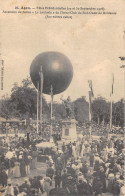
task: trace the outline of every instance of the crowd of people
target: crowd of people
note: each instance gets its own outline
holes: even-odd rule
[[[110,129],[110,125],[108,124],[103,124],[105,123],[99,124],[99,125],[93,122],[91,124],[87,122],[83,122],[85,123],[79,123],[77,127],[77,130],[81,132],[82,132],[87,135],[88,133],[89,135],[89,129],[91,125],[92,135],[105,136],[109,133],[110,134],[116,134],[114,135],[122,134],[123,136],[124,132],[124,129],[121,127],[112,126],[112,129]]]
[[[5,137],[1,138],[0,143],[1,148],[0,159],[0,191],[2,195],[9,196],[23,195],[30,196],[36,196],[38,195],[49,196],[53,195],[58,196],[82,196],[101,195],[104,193],[110,193],[114,196],[123,196],[125,191],[124,178],[124,144],[123,139],[119,139],[113,137],[108,140],[101,138],[97,140],[91,139],[84,134],[74,142],[65,143],[54,139],[55,147],[50,149],[49,154],[52,157],[46,161],[46,175],[41,173],[39,176],[35,176],[29,177],[30,172],[36,168],[36,164],[38,159],[38,151],[36,147],[39,142],[45,142],[42,140],[42,136],[35,135],[29,136],[28,133],[26,138],[10,138],[8,143]],[[17,179],[24,178],[27,177],[29,178],[22,183],[18,183],[14,184],[10,180],[14,178]]]

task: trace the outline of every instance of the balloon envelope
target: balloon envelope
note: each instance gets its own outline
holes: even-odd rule
[[[72,65],[70,61],[66,56],[61,53],[57,52],[45,52],[40,54],[32,61],[30,68],[30,73],[31,79],[36,88],[37,88],[37,83],[39,80],[39,91],[40,89],[40,84],[41,86],[40,77],[40,68],[42,65],[43,77],[43,93],[48,94],[50,94],[51,90],[51,85],[53,89],[53,94],[58,94],[66,90],[70,83],[72,79],[73,75],[73,69]]]

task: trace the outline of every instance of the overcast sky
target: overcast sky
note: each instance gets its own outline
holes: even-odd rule
[[[5,63],[4,82],[4,90],[1,92],[1,96],[6,93],[10,94],[13,83],[17,82],[20,84],[21,80],[29,76],[29,71],[32,60],[40,53],[47,51],[57,51],[66,55],[72,63],[74,72],[73,80],[67,90],[61,94],[55,96],[54,100],[58,102],[62,94],[66,99],[68,95],[73,100],[85,95],[88,101],[88,80],[92,80],[95,97],[100,95],[109,100],[110,96],[112,80],[112,73],[114,73],[114,91],[113,100],[116,101],[124,97],[124,70],[119,67],[124,64],[118,57],[123,55],[125,57],[125,44],[124,33],[125,27],[123,22],[125,17],[123,7],[124,0],[115,0],[107,1],[109,0],[86,1],[82,1],[85,3],[75,3],[73,0],[72,3],[67,1],[67,5],[71,7],[82,6],[93,7],[107,7],[107,11],[117,11],[117,15],[82,15],[78,16],[74,15],[72,20],[70,19],[45,19],[43,15],[30,15],[2,14],[2,10],[5,9],[11,10],[16,5],[20,6],[23,1],[18,2],[10,0],[5,0],[2,4],[0,17],[1,51],[2,55],[1,56]],[[57,6],[57,1],[50,3],[47,1],[39,1],[28,1],[26,6],[35,5],[32,3],[36,2],[35,6],[43,6],[48,4],[50,6]],[[58,1],[58,6],[64,6],[64,2],[62,3]],[[48,96],[44,96],[49,100]]]

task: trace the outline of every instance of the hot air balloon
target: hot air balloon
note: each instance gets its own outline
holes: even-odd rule
[[[50,52],[45,52],[38,55],[35,58],[32,62],[30,68],[30,73],[31,79],[34,85],[41,93],[41,102],[40,106],[41,106],[40,113],[41,125],[42,123],[42,93],[51,95],[51,134],[52,132],[52,111],[53,95],[59,94],[60,93],[66,90],[70,84],[73,76],[73,69],[72,65],[70,61],[64,54],[57,52],[52,51]],[[37,131],[38,129],[38,111],[37,113]]]
[[[35,58],[32,62],[30,69],[30,73],[31,79],[36,88],[38,88],[37,85],[38,80],[40,85],[41,84],[40,73],[40,68],[42,65],[43,79],[43,93],[48,94],[50,94],[51,85],[53,89],[53,95],[58,94],[66,90],[68,87],[72,79],[73,75],[73,69],[72,65],[70,61],[65,55],[58,52],[44,52],[35,57]],[[41,88],[39,84],[39,86],[39,91]]]

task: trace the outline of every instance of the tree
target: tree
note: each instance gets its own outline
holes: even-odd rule
[[[110,107],[109,102],[106,101],[105,98],[101,97],[99,97],[95,99],[92,104],[93,120],[99,124],[103,121],[104,122],[109,122],[110,114]]]
[[[37,94],[36,90],[32,85],[30,78],[27,78],[22,80],[22,82],[20,86],[16,83],[14,83],[13,88],[12,88],[10,97],[5,97],[1,100],[0,101],[0,116],[6,119],[13,118],[27,119],[31,118],[36,119],[37,107]],[[110,102],[107,102],[104,98],[100,96],[93,101],[92,106],[92,118],[95,122],[99,124],[103,121],[104,122],[109,123],[110,119]],[[74,113],[75,119],[79,122],[88,121],[88,115],[89,105],[84,96],[83,96],[72,102],[71,102]],[[113,110],[112,121],[114,125],[119,126],[124,126],[124,101],[122,98],[121,100],[115,103],[113,103]],[[55,121],[59,121],[66,118],[66,111],[64,105],[61,103],[53,103],[53,116],[55,116]],[[46,120],[50,119],[50,108],[47,103],[44,97],[43,98],[43,116],[46,116]]]
[[[16,117],[23,119],[34,118],[36,117],[37,103],[36,104],[37,97],[37,93],[35,88],[31,87],[32,82],[31,84],[30,78],[27,78],[23,80],[21,86],[18,86],[17,82],[16,84],[15,82],[11,91],[11,95],[10,98],[9,98],[3,102],[5,104],[2,104],[2,109],[1,116],[5,117],[5,112],[6,114],[6,116]],[[44,98],[43,99],[43,110],[47,112],[47,108],[48,108],[47,104]]]
[[[27,87],[19,87],[14,90],[13,88],[13,91],[11,95],[10,100],[11,104],[13,103],[16,110],[19,111],[19,112],[22,117],[26,115],[27,116],[31,118],[36,114],[36,93],[35,89],[34,89]]]
[[[53,116],[55,116],[56,121],[60,121],[60,119],[65,119],[66,117],[66,112],[63,104],[61,103],[54,103],[53,106]]]
[[[23,87],[32,87],[32,82],[30,78],[31,77],[27,77],[27,78],[22,80],[22,83]]]
[[[73,104],[74,104],[74,109],[75,119],[80,122],[82,122],[88,120],[89,116],[88,111],[89,111],[89,107],[88,103],[83,95],[82,97],[77,99],[78,100],[75,100]]]
[[[114,125],[116,126],[120,126],[123,127],[124,125],[124,101],[122,98],[121,100],[113,104],[113,120],[112,120]]]
[[[1,108],[0,113],[1,117],[5,118],[7,121],[9,119],[11,115],[11,111],[10,102],[9,98],[4,97],[1,101]]]

